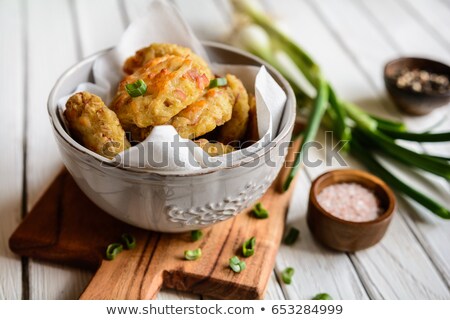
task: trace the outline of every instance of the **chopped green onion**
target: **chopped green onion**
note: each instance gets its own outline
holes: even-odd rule
[[[314,296],[312,300],[333,300],[333,299],[329,294],[325,293],[320,293],[315,296]]]
[[[253,255],[255,251],[256,240],[254,236],[243,243],[242,250],[243,256],[248,257]]]
[[[211,79],[209,86],[209,88],[212,88],[226,86],[228,83],[226,78],[216,78],[212,80]]]
[[[254,216],[259,219],[265,219],[269,217],[269,212],[264,208],[260,202],[258,202],[254,207],[252,213],[253,211]]]
[[[109,260],[113,260],[119,253],[123,251],[123,247],[122,244],[118,243],[113,243],[109,245],[108,246],[106,250],[106,258]]]
[[[198,230],[193,230],[191,233],[191,237],[192,241],[196,241],[202,238],[203,236],[203,235],[202,231]]]
[[[202,254],[202,252],[200,248],[198,248],[194,250],[187,250],[184,252],[184,256],[186,260],[192,261],[196,260],[200,258]]]
[[[128,249],[132,249],[136,247],[136,240],[132,235],[125,233],[126,234],[122,234],[121,238],[123,243],[125,244],[125,248]]]
[[[240,273],[241,271],[245,270],[246,266],[246,265],[244,261],[240,261],[238,257],[236,256],[235,256],[229,259],[229,265],[232,270],[236,273]]]
[[[126,85],[125,88],[128,94],[132,97],[136,97],[144,95],[146,93],[147,87],[146,83],[141,79],[140,79],[133,83],[131,83]]]
[[[298,238],[300,231],[297,229],[293,227],[292,226],[289,230],[289,231],[285,237],[283,242],[287,245],[291,245],[295,243]]]
[[[282,281],[286,284],[291,284],[292,282],[292,277],[294,273],[295,270],[293,268],[289,267],[284,270],[283,271],[281,275],[282,279]]]

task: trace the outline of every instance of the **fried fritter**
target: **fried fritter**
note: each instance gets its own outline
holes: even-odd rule
[[[229,87],[216,87],[211,89],[210,89],[198,100],[173,117],[169,123],[175,128],[181,137],[191,139],[201,136],[213,130],[218,126],[220,126],[231,119],[234,97]]]
[[[219,142],[211,142],[206,139],[201,139],[194,141],[197,145],[198,145],[206,152],[211,156],[217,156],[229,153],[234,151],[234,149],[232,146],[223,144]]]
[[[231,120],[227,122],[220,128],[218,140],[223,143],[228,144],[234,141],[239,141],[246,133],[250,107],[249,105],[248,94],[244,86],[240,80],[235,76],[227,73],[226,77],[228,84],[232,91],[235,98],[232,114]]]
[[[193,60],[196,64],[202,67],[205,71],[207,76],[210,80],[214,78],[213,74],[209,68],[207,64],[202,58],[191,51],[191,49],[173,44],[161,43],[154,43],[147,47],[141,49],[136,52],[134,56],[128,58],[125,63],[123,69],[125,73],[130,74],[134,73],[135,71],[143,66],[151,60],[155,58],[162,57],[166,55],[171,55],[185,58],[189,58]]]
[[[151,60],[141,68],[137,69],[135,73],[124,78],[119,85],[118,91],[111,105],[111,109],[116,112],[122,126],[136,125],[137,127],[144,128],[150,126],[162,125],[166,123],[175,115],[202,96],[204,89],[208,86],[210,81],[207,75],[208,70],[191,59],[174,56],[165,56]],[[141,78],[147,85],[147,91],[143,96],[131,97],[126,90],[126,85],[135,82]]]
[[[112,158],[119,153],[131,146],[126,138],[123,130],[115,113],[108,108],[98,96],[87,92],[80,92],[71,96],[66,105],[66,109],[64,115],[67,121],[69,129],[73,137],[81,144],[87,148],[99,154],[108,158]]]

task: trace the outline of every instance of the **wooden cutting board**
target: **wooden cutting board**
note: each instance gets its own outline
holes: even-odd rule
[[[80,299],[154,299],[162,287],[167,287],[220,299],[263,299],[269,278],[273,269],[278,248],[283,234],[285,217],[293,187],[286,193],[280,193],[281,184],[288,171],[284,166],[280,174],[261,200],[270,213],[269,218],[262,220],[254,218],[249,209],[233,218],[203,230],[204,236],[200,241],[191,242],[190,233],[174,234],[166,234],[147,231],[130,226],[113,218],[97,207],[83,194],[67,171],[60,174],[11,237],[9,244],[12,251],[20,255],[39,259],[97,270],[93,278],[81,296]],[[112,261],[104,260],[106,247],[109,243],[118,242],[122,233],[130,233],[137,238],[137,247],[132,250],[125,250]],[[252,236],[256,237],[256,252],[253,257],[245,258],[241,256],[242,243]],[[239,274],[233,272],[228,265],[229,258],[235,255],[246,261],[247,268]],[[198,248],[202,248],[202,258],[196,261],[184,261],[184,250]],[[286,161],[292,161],[294,152],[290,152]],[[292,145],[291,150],[297,150],[299,142]]]

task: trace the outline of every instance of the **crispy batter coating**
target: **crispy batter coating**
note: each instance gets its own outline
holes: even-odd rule
[[[219,136],[218,140],[223,143],[228,144],[234,141],[239,141],[246,133],[250,107],[249,105],[248,94],[244,86],[240,80],[234,75],[228,74],[226,77],[228,84],[232,91],[235,98],[232,114],[231,120],[224,124],[220,129]]]
[[[217,87],[207,90],[206,93],[200,99],[190,105],[179,113],[169,122],[178,132],[181,137],[191,139],[201,136],[213,130],[218,126],[220,126],[231,119],[234,97],[229,87]]]
[[[209,68],[206,62],[199,56],[194,53],[188,48],[173,44],[161,43],[154,43],[149,46],[141,49],[136,52],[134,56],[129,57],[124,64],[123,69],[125,73],[130,74],[134,73],[135,71],[143,66],[151,60],[155,58],[162,57],[167,55],[171,55],[186,58],[188,57],[193,60],[197,64],[201,66],[205,71],[207,76],[210,80],[214,78],[214,76],[212,72]]]
[[[87,148],[99,154],[108,158],[112,158],[125,149],[129,148],[130,144],[126,138],[123,130],[115,113],[108,108],[98,96],[87,92],[80,92],[71,96],[66,105],[66,109],[64,115],[67,121],[69,129],[73,137],[80,143]]]
[[[165,56],[163,57],[155,58],[131,75],[127,76],[121,81],[116,95],[111,105],[111,109],[116,112],[122,126],[136,125],[141,128],[165,124],[175,115],[202,96],[204,90],[209,84],[209,79],[206,75],[208,71],[202,66],[191,59],[174,56]],[[125,85],[135,82],[141,78],[147,85],[147,92],[142,96],[132,97],[126,92]]]
[[[211,156],[217,156],[229,153],[234,151],[234,149],[232,146],[223,144],[219,142],[211,142],[206,139],[201,139],[194,141],[197,145],[198,145],[206,152]]]

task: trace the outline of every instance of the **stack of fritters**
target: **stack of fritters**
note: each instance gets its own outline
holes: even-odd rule
[[[149,134],[154,126],[163,125],[172,125],[183,138],[192,139],[201,147],[212,156],[228,153],[234,150],[246,133],[249,120],[250,105],[255,99],[248,94],[242,83],[236,76],[229,74],[225,76],[227,84],[216,86],[212,85],[216,78],[204,60],[189,49],[172,44],[153,44],[136,52],[136,54],[126,60],[123,69],[126,75],[120,83],[116,94],[109,108],[102,101],[99,97],[87,92],[76,93],[68,100],[64,114],[73,138],[89,149],[105,157],[112,158],[135,143],[143,141]],[[147,87],[140,96],[132,96],[126,86],[142,80]],[[208,139],[202,137],[207,134]]]

